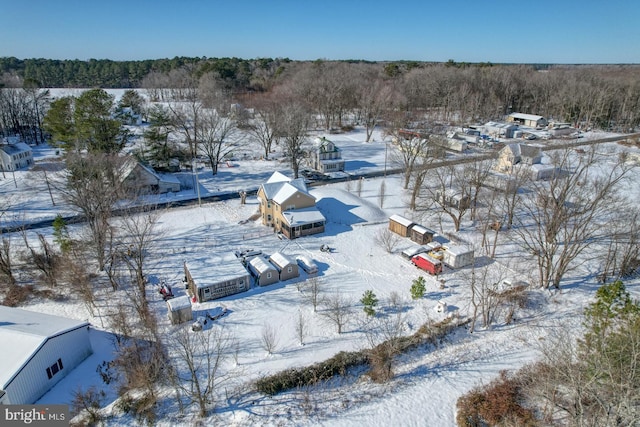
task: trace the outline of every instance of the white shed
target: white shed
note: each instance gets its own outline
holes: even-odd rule
[[[89,322],[81,321],[4,306],[0,306],[0,342],[2,346],[0,353],[0,391],[4,391],[3,404],[33,404],[93,352],[89,337]]]
[[[185,295],[167,300],[168,314],[172,324],[178,324],[186,322],[192,320],[193,318],[191,302],[189,297]]]
[[[452,268],[461,268],[470,265],[474,264],[474,253],[473,249],[468,248],[461,246],[448,246],[443,252],[443,262]]]

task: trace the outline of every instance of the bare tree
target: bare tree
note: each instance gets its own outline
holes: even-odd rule
[[[248,128],[249,133],[257,139],[264,151],[264,159],[268,161],[273,145],[277,142],[279,134],[277,129],[279,122],[280,107],[278,101],[274,98],[273,93],[269,95],[259,95],[257,100],[253,100],[253,103],[256,117],[250,121]]]
[[[195,334],[190,332],[188,328],[182,328],[176,335],[174,342],[173,349],[178,356],[186,365],[186,370],[180,370],[176,372],[178,386],[189,402],[197,404],[199,417],[206,417],[210,410],[215,407],[216,395],[220,386],[228,377],[221,373],[221,367],[227,357],[233,341],[230,336],[220,328],[214,327]]]
[[[628,206],[618,211],[615,219],[609,222],[609,235],[607,252],[602,261],[603,262],[602,271],[599,277],[600,282],[605,283],[612,278],[616,280],[630,276],[637,270],[640,265],[640,212],[636,206]]]
[[[608,233],[606,225],[620,201],[625,199],[619,195],[619,184],[627,175],[629,168],[623,160],[606,169],[597,169],[599,157],[593,148],[581,156],[570,150],[556,152],[552,159],[553,163],[560,172],[547,182],[535,181],[532,185],[533,196],[523,201],[521,212],[515,219],[517,226],[513,230],[521,245],[534,256],[537,265],[539,284],[546,289],[550,286],[558,288],[563,277],[579,260],[579,256],[600,237]]]
[[[237,129],[235,121],[229,117],[222,116],[217,111],[211,110],[203,110],[200,119],[198,127],[196,129],[198,144],[197,148],[199,153],[202,153],[209,161],[212,172],[215,175],[218,171],[218,165],[226,155],[230,154],[233,150],[239,146],[239,139],[236,137]]]
[[[13,264],[13,255],[11,245],[11,241],[9,237],[2,236],[0,247],[0,274],[8,283],[10,287],[16,284],[16,280],[14,275]]]
[[[385,206],[384,205],[386,194],[386,185],[385,180],[382,180],[379,188],[378,197],[379,206],[381,209]]]
[[[338,334],[341,334],[343,330],[349,323],[353,314],[353,306],[352,301],[339,291],[335,292],[323,300],[324,309],[319,313],[326,319],[337,327]]]
[[[464,167],[459,167],[455,165],[446,165],[446,166],[435,168],[429,170],[429,181],[434,184],[426,187],[428,197],[424,200],[426,207],[434,203],[439,210],[451,218],[456,232],[460,230],[461,224],[465,215],[471,207],[472,189],[471,183],[465,171]]]
[[[390,154],[392,161],[401,164],[403,168],[404,178],[403,188],[408,189],[411,179],[413,173],[417,164],[420,164],[422,158],[429,157],[430,152],[429,150],[432,146],[429,140],[429,135],[424,135],[416,133],[403,133],[401,129],[396,129],[393,133],[393,141],[395,146],[397,146],[397,150],[392,150]]]
[[[265,324],[263,327],[260,338],[261,338],[261,343],[264,350],[270,355],[274,353],[278,345],[278,336],[276,330],[269,324]]]
[[[88,153],[84,155],[69,153],[67,159],[66,183],[60,189],[65,200],[81,214],[89,227],[91,238],[90,243],[93,247],[100,270],[104,269],[105,261],[105,247],[107,243],[109,234],[109,221],[113,215],[112,211],[116,203],[123,196],[123,191],[121,175],[123,171],[122,165],[124,160],[118,156],[99,153]]]
[[[58,280],[60,261],[60,254],[56,253],[49,242],[48,243],[43,234],[37,233],[40,248],[39,250],[33,247],[29,242],[26,231],[22,230],[21,232],[26,249],[29,251],[29,256],[27,264],[32,266],[41,273],[42,280],[47,287],[56,287]]]
[[[290,164],[294,174],[294,178],[298,178],[300,166],[305,156],[304,146],[307,141],[307,133],[310,122],[310,116],[302,104],[294,102],[289,102],[283,106],[282,114],[279,119],[278,130],[278,134],[282,136],[281,140],[286,154],[290,161]]]
[[[300,308],[298,311],[298,316],[296,320],[295,329],[296,335],[299,341],[300,345],[304,345],[304,340],[308,333],[308,322],[306,317]]]
[[[307,279],[304,287],[303,288],[303,296],[312,306],[315,313],[322,300],[322,289],[321,284],[319,278],[314,276]]]
[[[401,309],[393,312],[384,316],[378,316],[371,318],[364,328],[366,339],[369,347],[366,351],[370,362],[371,370],[369,374],[374,381],[379,382],[386,382],[393,378],[394,374],[393,369],[394,358],[401,352],[401,339],[405,332],[406,316]]]
[[[392,104],[395,91],[390,82],[383,80],[378,71],[366,68],[362,73],[357,81],[356,100],[358,106],[361,119],[365,126],[365,141],[369,142],[375,128],[380,121],[385,110],[394,108]]]
[[[159,217],[159,213],[154,206],[148,206],[138,213],[130,213],[121,217],[119,227],[120,232],[117,245],[114,249],[119,252],[116,256],[125,264],[132,273],[133,279],[136,286],[136,298],[143,307],[143,312],[147,311],[148,299],[146,293],[147,280],[145,276],[145,271],[146,261],[153,255],[152,251],[160,237],[156,227]]]
[[[469,284],[471,292],[471,301],[472,311],[470,333],[474,332],[477,319],[479,314],[482,320],[482,327],[489,328],[495,321],[501,306],[501,293],[504,280],[507,278],[507,270],[500,265],[494,264],[488,264],[478,268],[474,265],[471,270],[464,274]]]
[[[387,228],[383,228],[376,233],[375,238],[375,242],[379,245],[383,247],[387,253],[392,253],[401,241],[401,237]]]

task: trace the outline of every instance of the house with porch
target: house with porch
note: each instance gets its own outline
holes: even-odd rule
[[[276,171],[258,190],[257,197],[259,202],[262,224],[273,227],[274,232],[281,233],[286,237],[290,239],[324,232],[326,220],[320,211],[315,206],[316,199],[309,193],[304,180],[300,178],[292,179]]]
[[[341,150],[331,141],[323,137],[317,139],[318,146],[316,148],[313,152],[311,163],[313,169],[323,173],[344,171],[345,163],[341,156]]]

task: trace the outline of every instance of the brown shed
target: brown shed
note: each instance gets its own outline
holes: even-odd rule
[[[427,228],[420,225],[414,225],[410,231],[410,239],[418,244],[423,245],[432,241],[434,236],[435,232]]]
[[[399,215],[394,214],[389,217],[389,230],[404,237],[409,237],[411,228],[417,224],[410,220]]]
[[[255,257],[248,261],[248,265],[249,269],[255,278],[259,286],[264,286],[275,283],[279,281],[279,274],[275,267],[265,259],[261,257]]]
[[[276,252],[270,256],[269,260],[271,264],[273,264],[279,273],[280,280],[283,281],[291,279],[299,276],[299,270],[298,265],[296,261],[279,252]]]

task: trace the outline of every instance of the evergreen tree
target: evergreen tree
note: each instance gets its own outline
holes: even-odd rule
[[[73,121],[73,111],[74,99],[71,97],[62,97],[52,102],[43,120],[43,127],[51,136],[52,143],[63,148],[68,151],[72,150],[75,146],[76,139]]]
[[[60,247],[62,253],[66,253],[70,250],[71,246],[71,240],[69,236],[67,224],[59,213],[55,218],[52,224],[53,228],[53,232],[54,240]]]
[[[412,285],[410,289],[411,297],[415,300],[419,299],[423,297],[426,290],[425,279],[421,276],[414,280],[413,279]]]
[[[369,316],[374,316],[376,312],[375,308],[378,304],[378,299],[375,294],[372,290],[366,290],[363,295],[360,301],[364,306],[364,312]]]

